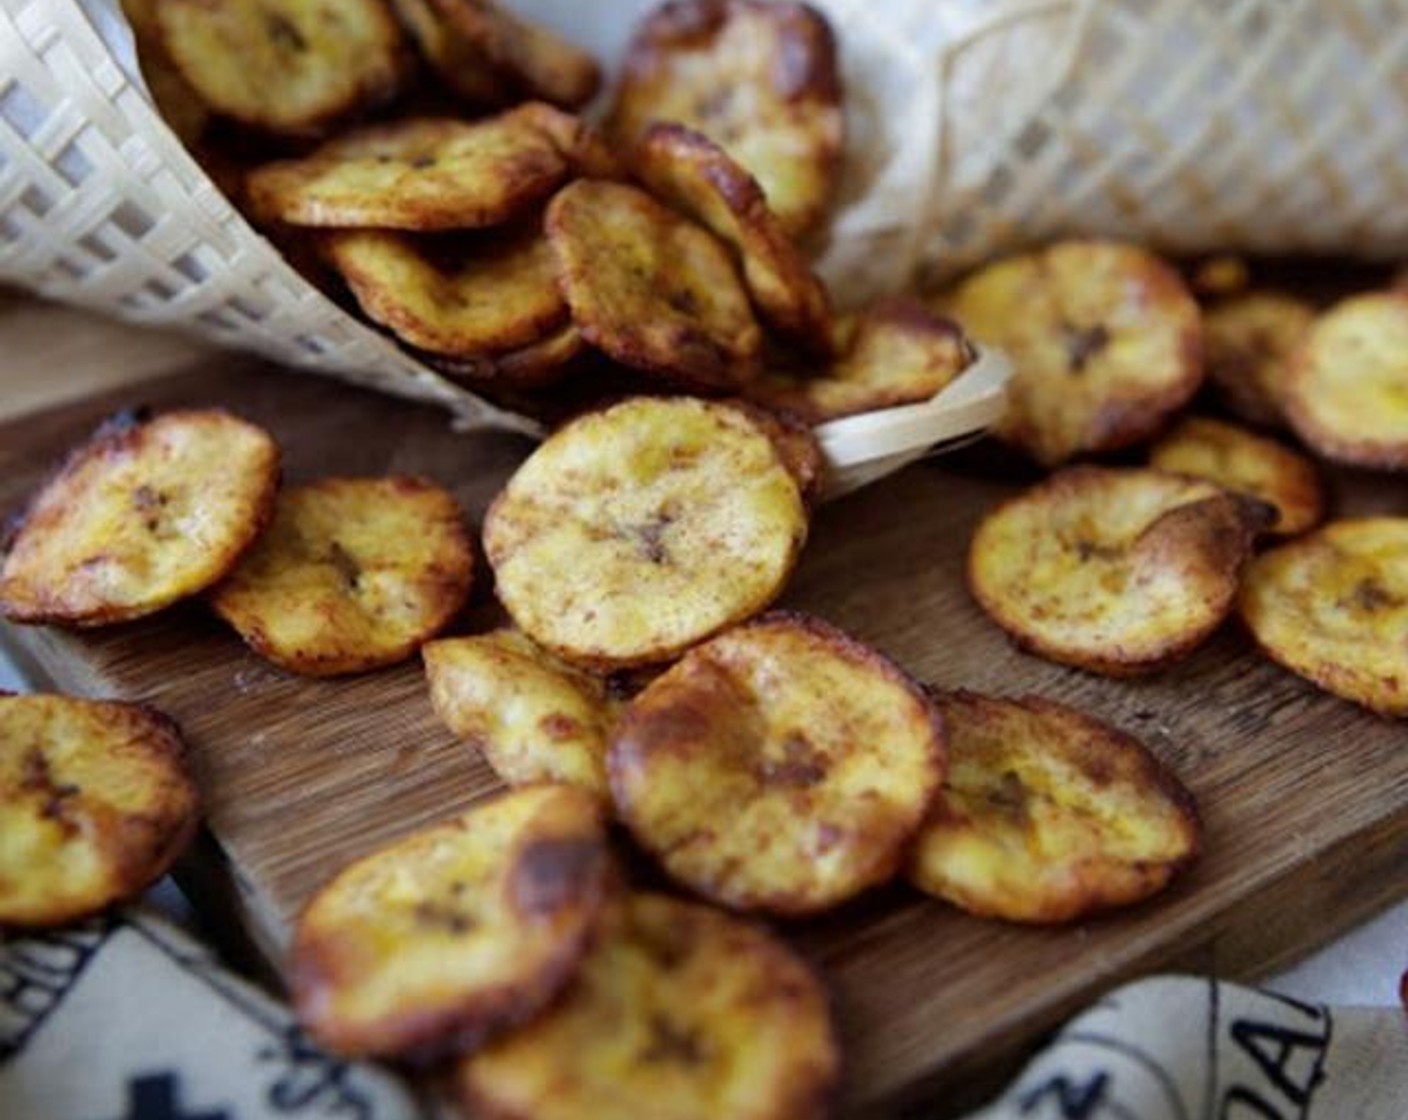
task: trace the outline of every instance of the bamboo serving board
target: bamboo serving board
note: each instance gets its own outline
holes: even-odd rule
[[[786,927],[785,933],[820,967],[834,991],[847,1062],[844,1113],[889,1115],[916,1104],[928,1118],[951,1114],[991,1089],[1043,1032],[1123,978],[1172,967],[1248,980],[1284,964],[1408,893],[1408,729],[1326,696],[1260,658],[1232,624],[1184,664],[1148,680],[1115,683],[1019,654],[975,609],[961,582],[965,547],[978,516],[1017,486],[926,463],[823,509],[783,605],[817,613],[886,650],[926,683],[1011,694],[1033,692],[1075,704],[1139,736],[1183,777],[1199,800],[1206,823],[1206,856],[1164,896],[1124,914],[1048,931],[972,919],[898,885],[873,893],[830,916]],[[152,702],[178,719],[194,749],[211,832],[227,861],[255,938],[277,962],[292,917],[314,889],[343,863],[401,834],[461,810],[497,784],[474,750],[454,742],[433,717],[419,663],[342,681],[316,682],[287,676],[256,659],[197,603],[93,634],[11,628],[6,637],[60,689]],[[281,441],[290,482],[328,474],[421,473],[453,489],[476,526],[492,496],[530,446],[518,436],[452,434],[440,413],[315,379],[280,375],[249,359],[223,355],[202,360],[200,370],[0,427],[0,508],[13,509],[71,446],[116,407],[220,404],[266,425]],[[1408,482],[1345,474],[1333,480],[1340,512],[1404,511]],[[457,628],[473,629],[491,610],[481,577],[480,602]]]

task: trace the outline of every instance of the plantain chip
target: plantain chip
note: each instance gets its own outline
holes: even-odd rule
[[[1071,467],[999,506],[982,520],[969,547],[969,586],[982,609],[1022,647],[1046,658],[1112,676],[1129,676],[1160,669],[1192,651],[1228,615],[1256,532],[1271,522],[1272,510],[1206,482],[1150,469]]]
[[[304,159],[274,162],[252,171],[246,184],[249,203],[258,218],[303,226],[398,229],[416,231],[475,229],[502,224],[532,208],[567,178],[578,153],[561,147],[565,138],[585,136],[551,106],[529,103],[475,123],[439,118],[410,119],[362,128],[325,144]]]
[[[1316,315],[1313,307],[1301,299],[1271,291],[1254,291],[1220,302],[1203,313],[1208,377],[1221,399],[1234,414],[1248,422],[1266,426],[1282,426],[1284,421],[1281,399],[1295,354]]]
[[[51,927],[78,920],[137,895],[165,873],[195,832],[198,816],[198,795],[179,733],[171,721],[153,709],[138,705],[37,694],[18,696],[0,694],[0,927]]]
[[[800,419],[784,411],[777,411],[740,399],[730,398],[723,403],[745,412],[772,441],[782,463],[792,477],[806,505],[811,508],[818,504],[827,479],[827,463],[819,441],[810,427]]]
[[[766,323],[783,338],[815,356],[827,357],[832,353],[834,328],[829,295],[768,205],[756,180],[710,139],[679,124],[655,124],[649,127],[634,153],[634,170],[647,189],[656,197],[711,230],[738,253],[743,279],[754,305]]]
[[[438,79],[459,98],[473,106],[501,106],[513,100],[506,78],[495,69],[480,49],[446,18],[435,0],[391,0],[391,4],[406,31]]]
[[[547,208],[546,229],[556,257],[560,283],[574,320],[586,340],[623,365],[656,374],[689,389],[703,392],[732,390],[752,377],[763,338],[727,249],[707,231],[677,215],[633,187],[604,181],[580,180],[563,189]]]
[[[921,889],[979,915],[1030,923],[1062,922],[1138,902],[1160,891],[1198,853],[1201,829],[1193,796],[1139,741],[1076,710],[1040,698],[1004,699],[957,691],[938,698],[949,743],[949,771],[913,847],[907,876]]]
[[[826,216],[839,174],[845,127],[835,37],[823,14],[802,3],[763,3],[758,0],[677,0],[659,6],[638,26],[629,48],[607,129],[624,151],[633,148],[653,122],[675,122],[707,135],[756,179],[787,234],[797,239],[816,229]]]
[[[622,706],[607,679],[583,672],[548,653],[516,630],[505,629],[484,635],[437,640],[424,647],[423,654],[434,710],[453,733],[477,747],[500,778],[512,786],[545,781],[567,783],[587,790],[604,800],[609,798],[605,762],[608,736]]]
[[[788,371],[769,371],[748,392],[756,399],[815,425],[845,416],[929,400],[959,375],[973,360],[973,351],[962,331],[953,321],[932,314],[923,304],[909,297],[889,297],[873,304],[859,314],[841,317],[836,334],[841,351],[822,377],[804,377]]]
[[[1014,363],[1007,410],[997,433],[1047,467],[1055,467],[1081,454],[1122,449],[1153,435],[1197,390],[1202,378],[1200,313],[1178,275],[1150,253],[1129,244],[1075,239],[990,264],[961,282],[948,305],[957,321],[977,341],[1004,349]]]
[[[600,670],[662,662],[729,625],[758,613],[779,594],[795,563],[807,533],[807,516],[800,493],[769,437],[747,413],[723,404],[686,398],[633,398],[573,420],[550,437],[523,463],[491,506],[484,523],[484,546],[502,603],[526,635],[567,660]]]
[[[607,1117],[668,1117],[673,1120],[810,1120],[825,1113],[839,1077],[839,1049],[824,989],[808,966],[778,939],[751,924],[708,908],[659,895],[634,894],[611,911],[605,931],[562,1001],[538,1019],[459,1063],[456,1080],[467,1111],[482,1117],[533,1117],[537,1120],[600,1120]]]
[[[324,249],[368,317],[392,330],[403,342],[426,351],[453,356],[472,356],[527,347],[566,327],[569,313],[557,286],[554,256],[540,229],[531,226],[505,235],[481,234],[468,238],[428,240],[387,231],[357,230],[328,233]]]
[[[424,361],[443,375],[478,389],[495,386],[509,386],[526,389],[540,388],[558,382],[575,368],[587,349],[585,342],[575,325],[569,322],[541,339],[516,349],[492,353],[449,356],[430,353],[420,355]]]
[[[347,866],[316,894],[297,920],[290,963],[292,997],[300,1021],[325,1047],[344,1055],[428,1059],[462,1051],[537,1013],[570,982],[598,927],[614,879],[597,799],[569,786],[541,785],[505,792],[451,820],[411,834]]]
[[[829,908],[892,876],[944,773],[945,749],[942,723],[928,698],[889,659],[816,619],[775,613],[719,636],[692,650],[644,689],[627,708],[614,733],[608,757],[611,787],[619,815],[642,847],[656,856],[668,874],[703,896],[729,907],[799,916]]]
[[[1276,518],[1267,531],[1282,536],[1294,536],[1315,526],[1324,514],[1324,491],[1313,462],[1275,440],[1259,436],[1234,425],[1207,418],[1189,417],[1155,443],[1150,452],[1150,465],[1158,469],[1203,479],[1259,500],[1275,510]]]
[[[289,671],[314,677],[357,673],[404,660],[449,622],[467,599],[472,580],[473,548],[453,496],[418,477],[393,476],[382,478],[327,478],[280,493],[271,525],[238,567],[211,593],[212,606],[259,655]]]
[[[156,0],[155,12],[167,52],[186,81],[215,113],[272,133],[298,136],[323,133],[341,119],[390,99],[401,84],[406,67],[405,46],[396,22],[381,0]]]
[[[160,114],[183,144],[191,148],[200,141],[210,121],[210,112],[174,64],[166,48],[156,14],[158,0],[122,0],[121,7],[133,31],[142,75]]]
[[[34,498],[0,567],[0,614],[15,622],[94,626],[142,617],[203,590],[227,574],[260,532],[272,511],[278,478],[279,452],[271,436],[256,426],[220,410],[174,411],[144,422],[126,414],[113,418],[71,455],[62,469]]]
[[[1393,290],[1348,297],[1323,314],[1311,326],[1292,366],[1283,397],[1287,418],[1298,435],[1320,455],[1337,462],[1382,469],[1408,470],[1408,290]]]
[[[1403,639],[1408,630],[1408,518],[1381,517],[1335,521],[1311,534],[1267,552],[1250,564],[1238,600],[1241,616],[1264,652],[1274,661],[1336,695],[1386,716],[1408,716],[1408,647]]]

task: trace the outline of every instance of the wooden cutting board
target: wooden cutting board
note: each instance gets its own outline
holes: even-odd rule
[[[784,605],[817,613],[885,649],[926,682],[1006,693],[1036,692],[1078,705],[1143,738],[1195,791],[1206,819],[1206,857],[1165,895],[1126,914],[1046,931],[972,919],[899,886],[878,891],[826,918],[789,926],[785,931],[822,969],[835,994],[847,1061],[845,1112],[887,1115],[918,1102],[929,1118],[951,1114],[992,1088],[1044,1031],[1118,981],[1155,970],[1177,968],[1251,979],[1333,938],[1341,930],[1408,893],[1408,731],[1319,692],[1259,658],[1236,626],[1228,626],[1187,662],[1150,680],[1114,683],[1017,653],[971,603],[961,583],[964,551],[977,517],[1015,486],[925,464],[823,509]],[[148,620],[91,634],[13,628],[8,636],[60,689],[153,702],[178,718],[194,748],[211,832],[227,858],[256,938],[277,961],[292,914],[336,868],[388,840],[462,809],[497,784],[474,750],[455,743],[434,719],[418,663],[335,683],[301,680],[266,667],[196,603]],[[529,445],[518,437],[453,434],[439,413],[310,378],[281,375],[247,359],[224,355],[202,360],[200,372],[66,407],[0,428],[0,508],[13,508],[64,452],[116,406],[222,404],[266,425],[281,441],[291,482],[330,473],[418,472],[451,487],[474,521]],[[1404,510],[1408,483],[1345,474],[1334,479],[1339,511]],[[1387,984],[1402,961],[1385,961]]]

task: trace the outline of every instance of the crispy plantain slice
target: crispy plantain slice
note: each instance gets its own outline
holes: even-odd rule
[[[920,889],[979,915],[1029,923],[1061,922],[1138,902],[1159,891],[1198,854],[1201,828],[1193,796],[1138,740],[1071,708],[1036,697],[1005,699],[958,691],[938,697],[949,744],[949,770],[912,849],[907,875]]]
[[[1280,427],[1284,422],[1281,399],[1291,362],[1315,316],[1314,307],[1301,299],[1271,291],[1254,291],[1223,301],[1204,312],[1205,343],[1208,377],[1229,410],[1249,423]]]
[[[1196,391],[1202,379],[1200,312],[1177,274],[1150,253],[1131,245],[1111,241],[1073,240],[990,264],[963,281],[950,298],[951,313],[975,340],[1004,349],[1014,362],[1007,410],[997,434],[1050,468],[1082,454],[1126,448],[1154,434]]]
[[[420,355],[425,362],[444,375],[474,387],[501,386],[530,389],[552,385],[570,373],[586,350],[586,344],[575,324],[569,322],[539,340],[516,349],[495,353],[449,356],[430,353]]]
[[[0,694],[0,927],[48,927],[78,920],[140,893],[167,871],[193,834],[198,820],[198,795],[179,733],[169,718],[146,706],[37,694],[18,696]]]
[[[784,466],[792,476],[808,509],[818,504],[827,477],[827,466],[824,453],[815,434],[805,422],[783,411],[777,411],[745,400],[732,398],[723,403],[746,412],[756,425],[769,436]]]
[[[618,362],[663,377],[695,391],[728,391],[752,377],[763,338],[727,249],[707,231],[675,214],[632,186],[602,181],[578,180],[562,190],[547,208],[546,229],[557,259],[559,279],[573,318],[586,340]]]
[[[929,400],[963,371],[973,360],[973,351],[960,328],[950,320],[932,314],[921,302],[908,297],[892,297],[877,301],[860,314],[844,316],[838,323],[839,354],[823,376],[806,378],[787,372],[770,372],[748,391],[757,399],[799,417],[814,425],[849,415]]]
[[[1277,517],[1267,531],[1284,536],[1296,535],[1317,525],[1324,513],[1324,493],[1316,468],[1310,460],[1276,441],[1214,419],[1190,416],[1153,445],[1150,454],[1150,465],[1158,469],[1208,480],[1232,491],[1248,495],[1274,508]]]
[[[422,650],[433,704],[437,715],[457,737],[468,740],[481,751],[497,775],[511,786],[546,781],[566,783],[586,789],[604,800],[609,797],[605,764],[607,739],[623,704],[607,680],[566,664],[515,630],[503,629],[488,634],[434,641]]]
[[[1022,647],[1046,658],[1112,676],[1129,676],[1156,670],[1189,653],[1217,627],[1231,609],[1241,570],[1249,558],[1254,535],[1273,517],[1269,507],[1229,493],[1210,483],[1150,469],[1071,467],[999,506],[980,522],[968,552],[968,580],[980,607]]]
[[[672,1120],[810,1120],[825,1113],[839,1076],[839,1048],[824,988],[808,966],[781,941],[753,924],[705,907],[660,895],[633,894],[612,910],[602,935],[563,1000],[541,1017],[460,1062],[456,1079],[466,1109],[485,1118],[533,1117],[537,1120],[600,1120],[607,1117],[668,1117]]]
[[[467,599],[472,580],[473,548],[453,496],[428,482],[414,477],[394,476],[382,478],[327,478],[280,493],[270,527],[236,569],[211,593],[212,606],[257,653],[286,670],[312,676],[330,676],[360,672],[402,661],[446,625]]]
[[[643,848],[654,854],[672,877],[723,906],[795,915],[825,910],[892,876],[944,773],[945,751],[942,723],[928,698],[889,659],[816,619],[778,613],[725,633],[692,650],[644,689],[628,707],[617,726],[607,760],[616,810]]]
[[[290,964],[290,985],[299,1019],[323,1045],[343,1055],[428,1059],[469,1049],[497,1031],[532,1017],[571,980],[598,926],[612,883],[609,854],[597,799],[566,785],[539,785],[505,792],[446,822],[418,831],[349,865],[318,892],[297,920]]]
[[[666,661],[689,646],[760,611],[781,592],[808,533],[806,511],[798,488],[767,434],[746,413],[723,404],[684,398],[634,398],[575,419],[550,437],[523,463],[491,506],[484,523],[484,544],[503,606],[527,635],[569,661],[604,670]]]
[[[422,56],[440,80],[455,95],[474,106],[498,106],[511,102],[513,97],[504,76],[498,73],[480,49],[447,20],[435,0],[391,0],[391,5]]]
[[[629,47],[607,131],[628,151],[654,122],[675,122],[705,134],[755,177],[786,232],[796,239],[818,228],[827,213],[839,174],[845,126],[835,38],[823,14],[802,3],[763,3],[756,0],[675,0],[661,5],[640,24]]]
[[[1408,470],[1408,290],[1393,290],[1350,297],[1321,315],[1309,329],[1292,365],[1283,396],[1286,415],[1297,434],[1318,453],[1333,461],[1381,469]]]
[[[389,99],[397,92],[405,70],[405,48],[398,26],[382,0],[157,0],[156,13],[166,49],[184,78],[212,110],[247,125],[278,134],[301,135],[324,133],[335,121]]]
[[[532,208],[567,178],[574,155],[561,147],[559,113],[547,106],[530,103],[475,123],[439,118],[410,119],[364,128],[327,143],[304,159],[275,162],[251,172],[246,186],[250,205],[260,219],[304,226],[395,229],[427,231],[482,228],[502,224]]]
[[[503,83],[519,97],[535,98],[567,108],[579,108],[592,98],[601,86],[601,70],[593,57],[540,24],[522,18],[496,0],[428,0],[441,19],[493,69]]]
[[[273,509],[280,459],[274,440],[260,428],[221,410],[174,411],[144,422],[127,413],[112,418],[72,454],[60,472],[34,498],[0,568],[0,614],[15,622],[91,626],[120,622],[147,615],[207,588],[228,573],[260,532]]]
[[[1252,563],[1242,584],[1238,610],[1261,648],[1272,660],[1330,692],[1383,715],[1408,716],[1408,648],[1403,639],[1408,630],[1408,518],[1381,517],[1334,521],[1313,533],[1263,554]]]
[[[432,352],[456,357],[506,351],[537,343],[566,325],[569,311],[557,287],[554,254],[541,230],[534,225],[505,235],[433,240],[373,229],[328,233],[324,248],[368,317],[392,330],[405,343]]]
[[[652,195],[707,227],[737,252],[745,284],[756,308],[773,331],[810,353],[824,357],[832,354],[834,328],[829,295],[770,208],[756,180],[708,137],[678,124],[652,124],[634,151],[634,171]]]

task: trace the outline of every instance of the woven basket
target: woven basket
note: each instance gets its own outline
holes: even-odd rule
[[[850,135],[841,201],[820,269],[843,304],[937,277],[1012,245],[1079,230],[1133,237],[1170,249],[1255,248],[1398,254],[1408,248],[1408,21],[1402,0],[948,0],[816,0],[837,27],[847,85]],[[299,367],[448,407],[461,425],[537,432],[533,421],[490,405],[424,367],[312,288],[232,207],[155,112],[137,69],[131,35],[115,0],[0,0],[0,276],[51,297],[142,322],[169,325]],[[980,432],[1001,411],[1005,363],[991,352],[931,402],[826,424],[819,430],[843,491],[894,469],[939,444]],[[515,7],[561,29],[613,65],[632,24],[655,0],[515,0]]]

